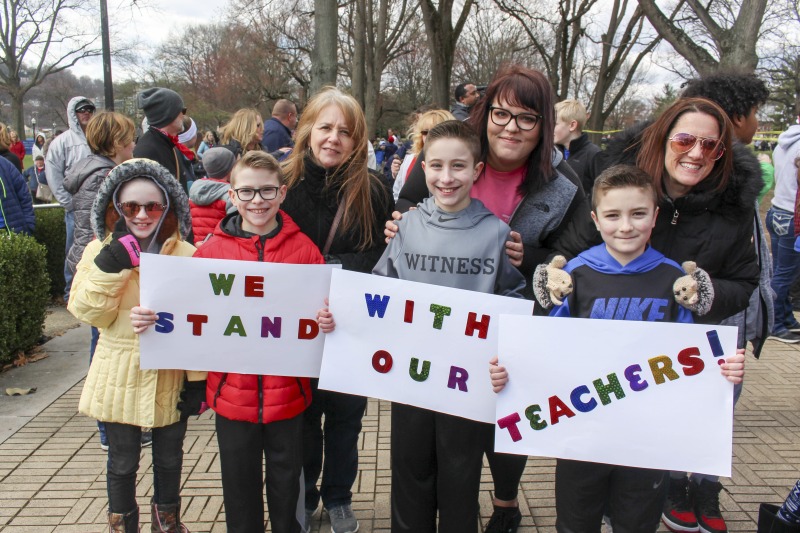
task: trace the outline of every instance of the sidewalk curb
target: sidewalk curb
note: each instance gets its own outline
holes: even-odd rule
[[[48,354],[47,358],[0,374],[0,445],[32,419],[84,378],[88,369],[88,357],[90,338],[90,327],[83,324],[67,331],[62,335],[51,339],[42,346],[44,352]],[[23,388],[36,387],[36,393],[23,396],[6,396],[4,390],[9,387]]]

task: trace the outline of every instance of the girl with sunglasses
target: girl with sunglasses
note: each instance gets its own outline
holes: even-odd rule
[[[101,334],[80,399],[79,412],[104,422],[109,445],[107,469],[108,519],[111,532],[139,532],[139,512],[136,500],[136,481],[140,455],[142,427],[152,427],[153,496],[151,503],[151,532],[183,533],[188,531],[180,521],[180,487],[184,440],[188,416],[202,413],[205,396],[205,373],[179,370],[142,370],[139,366],[139,335],[155,322],[155,312],[139,306],[139,259],[142,252],[191,257],[196,249],[182,238],[191,230],[188,200],[181,186],[164,167],[148,159],[134,159],[116,166],[100,186],[91,214],[91,224],[97,239],[88,244],[78,265],[68,306],[71,313],[81,320],[101,329]]]
[[[653,178],[659,197],[659,213],[651,238],[652,246],[677,263],[692,259],[705,272],[713,288],[713,303],[708,309],[693,309],[696,323],[717,324],[746,308],[759,280],[759,268],[753,243],[755,202],[763,183],[758,162],[744,145],[732,142],[733,126],[728,116],[717,104],[703,98],[681,98],[651,124],[627,130],[616,136],[595,160],[595,172],[619,163],[636,164]],[[662,518],[669,529],[676,531],[704,531],[708,533],[720,533],[727,530],[719,506],[720,484],[717,477],[695,473],[689,479],[684,472],[672,472],[668,500]],[[680,420],[672,421],[676,431],[681,431]],[[703,438],[703,435],[686,435],[686,438]]]

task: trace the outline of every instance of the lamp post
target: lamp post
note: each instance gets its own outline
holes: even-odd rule
[[[35,144],[36,138],[36,127],[37,121],[35,117],[32,117],[31,119],[32,131],[33,138]]]

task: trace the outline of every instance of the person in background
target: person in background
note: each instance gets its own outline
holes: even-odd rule
[[[44,147],[46,140],[42,134],[38,134],[32,147],[32,155],[34,158],[39,155],[44,156]]]
[[[202,160],[204,153],[211,148],[217,145],[215,139],[213,132],[209,130],[204,135],[197,152],[198,157]]]
[[[590,141],[587,134],[582,132],[587,119],[587,112],[582,103],[575,99],[561,101],[555,105],[556,117],[556,122],[554,130],[554,142],[563,155],[567,163],[575,172],[581,180],[585,192],[589,198],[593,187],[590,172],[590,165],[595,155],[600,151],[599,147]]]
[[[0,157],[0,235],[7,232],[13,232],[27,234],[32,234],[35,227],[35,220],[31,195],[29,194],[27,185],[24,178],[20,173],[7,159]]]
[[[64,187],[72,197],[75,224],[73,244],[66,257],[67,266],[73,275],[86,247],[95,237],[91,222],[92,206],[102,184],[111,170],[117,165],[132,158],[135,145],[135,124],[127,117],[119,113],[109,112],[102,112],[93,116],[86,127],[86,139],[92,153],[75,164],[67,174],[64,180]],[[95,352],[99,337],[99,329],[92,325],[89,358],[90,365]],[[98,422],[100,446],[104,451],[108,451],[109,446],[104,423]],[[152,438],[150,432],[142,432],[142,446],[150,445]]]
[[[10,137],[11,143],[8,149],[17,156],[21,162],[24,160],[26,153],[25,147],[19,136],[15,130],[9,130]]]
[[[229,182],[231,171],[236,161],[234,153],[224,147],[216,147],[208,150],[205,155],[203,162],[207,177],[195,181],[190,190],[189,197],[195,246],[200,246],[208,235],[212,233],[227,213],[232,211],[234,207],[229,194],[230,186]]]
[[[10,136],[11,130],[4,124],[0,123],[0,156],[11,162],[14,167],[21,173],[23,169],[22,161],[16,154],[9,150],[9,148],[12,144],[11,135]]]
[[[263,138],[264,130],[264,126],[262,118],[260,114],[257,110],[250,108],[244,108],[235,112],[227,124],[220,129],[220,145],[225,147],[232,151],[237,158],[252,150],[262,150],[261,142]]]
[[[279,99],[273,106],[271,116],[268,120],[264,122],[264,131],[261,145],[265,151],[274,155],[275,152],[286,152],[294,146],[292,138],[292,132],[296,128],[298,120],[297,109],[295,104],[289,100],[285,99]]]
[[[34,164],[23,172],[23,176],[26,180],[33,199],[36,200],[37,192],[39,184],[47,185],[45,166],[45,158],[41,155],[39,155],[34,158]],[[36,203],[43,203],[41,202],[35,202]]]
[[[91,153],[85,135],[86,128],[96,109],[94,103],[89,99],[83,96],[77,96],[70,100],[67,107],[68,130],[54,138],[46,150],[47,181],[52,193],[63,208],[66,231],[66,245],[65,254],[68,254],[73,243],[74,233],[74,215],[71,195],[64,187],[64,179],[73,166]],[[64,273],[66,283],[64,300],[68,302],[72,281],[73,274],[65,260]]]
[[[134,157],[149,159],[158,163],[168,170],[187,193],[189,177],[187,170],[187,165],[183,164],[184,156],[189,157],[191,151],[180,143],[178,135],[184,131],[183,119],[187,111],[182,98],[177,92],[166,88],[152,87],[139,92],[137,96],[138,107],[143,110],[147,121],[147,127],[143,133],[138,139],[134,152]]]
[[[185,168],[187,179],[187,187],[190,189],[193,182],[197,179],[205,175],[202,164],[195,151],[198,144],[197,127],[194,121],[188,115],[184,115],[183,122],[183,132],[178,135],[179,143],[185,147],[189,151],[181,150],[183,158],[182,162]]]
[[[759,153],[757,157],[762,170],[762,176],[764,180],[764,186],[759,194],[758,199],[759,203],[763,200],[764,196],[773,188],[775,183],[774,173],[775,171],[770,155],[765,153]]]
[[[480,95],[475,85],[469,82],[460,84],[456,87],[454,94],[455,102],[450,112],[459,120],[466,121],[469,117],[472,108],[479,99]]]

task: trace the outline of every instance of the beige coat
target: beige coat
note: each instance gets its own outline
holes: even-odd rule
[[[80,398],[79,412],[101,421],[129,424],[144,427],[161,427],[178,422],[180,415],[177,407],[185,376],[191,381],[205,380],[205,373],[179,370],[142,370],[139,366],[139,338],[133,331],[130,316],[132,307],[139,305],[139,268],[127,269],[117,274],[104,273],[95,265],[94,260],[104,244],[111,240],[109,235],[102,243],[97,239],[89,243],[78,265],[69,300],[68,309],[77,318],[100,329],[100,339]],[[196,248],[174,237],[167,240],[162,247],[161,254],[177,256],[192,256]]]

